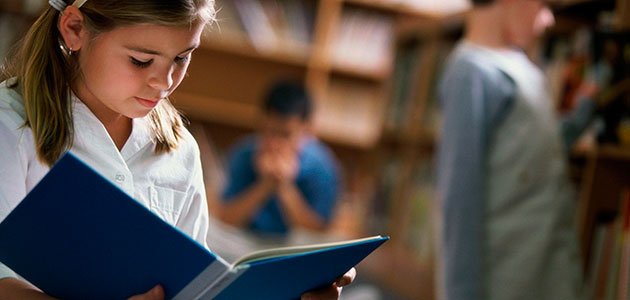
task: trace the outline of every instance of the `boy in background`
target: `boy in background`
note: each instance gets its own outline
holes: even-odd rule
[[[240,228],[245,228],[259,235],[279,237],[283,237],[292,229],[298,228],[313,231],[323,231],[327,228],[339,195],[339,174],[338,164],[330,149],[310,133],[310,124],[313,107],[310,96],[302,85],[294,82],[283,81],[275,84],[264,98],[262,120],[257,134],[247,137],[238,143],[229,155],[227,181],[222,197],[223,204],[219,214],[222,221]]]

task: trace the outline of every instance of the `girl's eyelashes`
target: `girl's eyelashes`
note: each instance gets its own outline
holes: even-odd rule
[[[136,58],[132,56],[129,56],[130,60],[136,67],[143,68],[149,67],[153,62],[153,59],[151,59],[144,61]],[[191,53],[186,54],[188,55],[182,56],[176,56],[173,61],[177,64],[184,64],[188,63],[191,57]]]
[[[192,56],[189,54],[187,55],[182,57],[178,56],[176,57],[174,61],[177,63],[182,64],[188,62],[190,60],[190,56]]]
[[[133,57],[130,57],[131,62],[136,66],[140,68],[145,68],[149,66],[152,62],[153,60],[151,59],[147,61],[142,61],[137,59]]]

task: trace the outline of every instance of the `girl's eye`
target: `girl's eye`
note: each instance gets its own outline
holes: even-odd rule
[[[145,68],[149,66],[152,62],[153,61],[152,59],[147,61],[142,61],[132,57],[130,57],[131,62],[136,66],[140,68]]]
[[[183,57],[178,56],[175,58],[175,62],[181,64],[188,62],[190,59],[190,54],[187,55]]]

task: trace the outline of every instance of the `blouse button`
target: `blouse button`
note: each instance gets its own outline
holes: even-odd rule
[[[125,176],[122,174],[116,174],[115,176],[115,180],[118,182],[122,182],[125,181]]]

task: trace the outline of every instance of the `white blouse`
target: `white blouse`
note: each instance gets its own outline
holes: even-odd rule
[[[159,154],[154,153],[155,144],[151,137],[149,125],[146,118],[134,118],[132,133],[120,152],[103,125],[89,109],[89,108],[74,96],[72,100],[75,133],[73,146],[70,151],[167,222],[175,226],[207,248],[206,239],[208,227],[208,213],[198,146],[191,134],[185,129],[183,141],[176,150],[169,153]],[[21,96],[1,82],[0,87],[0,222],[5,218],[48,171],[49,167],[38,160],[32,133],[29,127],[24,127],[25,114]],[[12,275],[0,263],[0,278]]]

